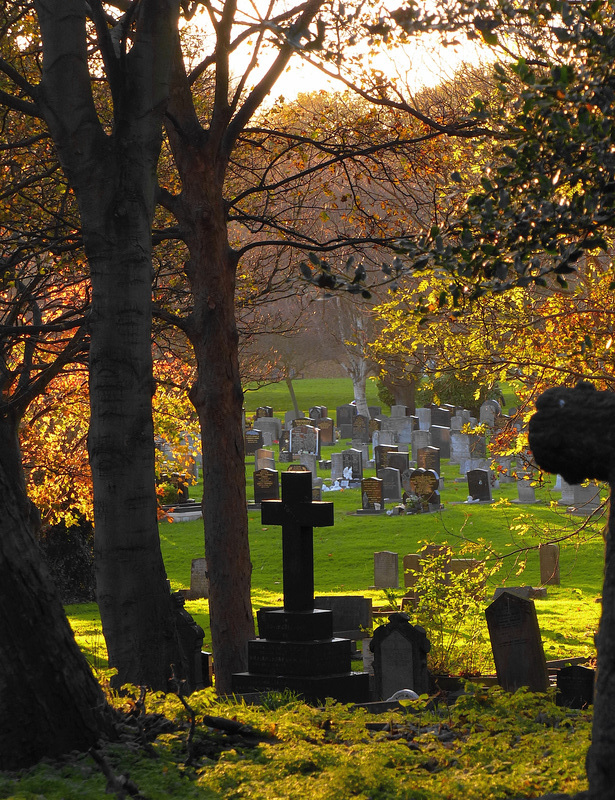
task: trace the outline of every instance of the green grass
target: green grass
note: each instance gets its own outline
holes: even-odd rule
[[[336,379],[301,379],[292,381],[299,408],[307,413],[310,407],[317,405],[327,405],[330,414],[335,420],[335,410],[337,406],[349,403],[354,399],[353,386],[350,378],[340,378]],[[247,386],[244,392],[244,406],[247,413],[253,413],[260,405],[270,405],[274,410],[274,415],[283,418],[285,411],[292,409],[292,401],[286,383],[282,382],[258,388]],[[378,398],[376,384],[372,379],[367,381],[367,399],[369,405],[381,406],[384,413],[388,413],[388,407],[384,406]]]

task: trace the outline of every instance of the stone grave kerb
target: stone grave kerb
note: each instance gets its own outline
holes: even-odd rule
[[[312,501],[312,476],[310,472],[286,472],[281,474],[281,500],[263,501],[261,505],[261,518],[264,525],[282,525],[284,611],[309,611],[314,609],[314,570],[313,547],[313,527],[334,526],[334,506],[332,502]]]

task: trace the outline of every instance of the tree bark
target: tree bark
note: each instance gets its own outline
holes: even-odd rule
[[[41,559],[33,531],[37,513],[27,498],[17,433],[18,419],[9,413],[0,416],[0,496],[2,503],[0,514],[0,582],[3,598],[0,608],[0,752],[0,769],[13,770],[31,766],[44,756],[55,757],[75,749],[85,750],[95,744],[103,732],[112,734],[112,713],[106,704],[104,696],[75,640],[48,572]]]
[[[113,101],[113,131],[107,135],[100,121],[92,94],[86,40],[86,4],[79,0],[65,0],[61,13],[42,2],[36,3],[43,41],[43,75],[38,96],[63,166],[79,203],[84,243],[92,280],[90,371],[91,424],[88,442],[93,479],[97,592],[110,666],[117,668],[117,683],[146,684],[157,690],[168,690],[172,670],[183,676],[184,664],[175,629],[175,615],[160,550],[156,508],[153,427],[151,411],[153,384],[151,345],[151,228],[155,203],[157,162],[162,138],[162,118],[168,97],[171,56],[177,28],[178,4],[175,0],[144,0],[135,11],[130,49],[118,55],[109,40],[105,21],[97,31]]]
[[[185,267],[193,295],[193,309],[186,332],[194,348],[197,364],[197,379],[189,395],[201,420],[203,475],[203,511],[205,550],[208,565],[210,619],[217,693],[229,693],[232,689],[232,674],[247,669],[247,641],[255,636],[250,596],[251,566],[248,537],[244,450],[241,420],[243,397],[239,372],[238,341],[234,307],[236,260],[228,244],[222,194],[204,180],[202,171],[206,161],[193,153],[192,170],[183,176],[182,206],[184,210],[183,223],[191,216],[190,233],[185,239],[191,255]],[[201,214],[205,207],[210,213]]]

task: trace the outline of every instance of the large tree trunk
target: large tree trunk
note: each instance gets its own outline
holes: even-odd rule
[[[151,344],[151,228],[155,200],[157,164],[162,134],[162,118],[168,97],[171,57],[177,29],[178,0],[145,0],[135,5],[130,42],[119,43],[127,52],[115,53],[104,20],[99,22],[99,37],[113,99],[113,131],[107,134],[100,121],[91,90],[86,37],[86,4],[79,0],[65,0],[61,15],[53,5],[36,3],[44,45],[43,76],[38,97],[61,161],[79,203],[83,237],[92,279],[90,374],[91,423],[89,445],[93,481],[97,591],[110,665],[117,669],[117,683],[132,682],[167,691],[173,664],[178,675],[183,675],[182,657],[175,629],[175,614],[161,556],[157,523],[151,398],[153,391]]]
[[[74,749],[85,750],[95,744],[102,732],[112,733],[112,713],[106,704],[104,696],[75,640],[48,572],[42,561],[33,531],[36,515],[26,495],[17,434],[17,420],[5,415],[0,418],[0,582],[3,597],[0,612],[0,769],[11,770],[30,766],[45,756],[58,756]]]
[[[157,690],[169,690],[173,664],[178,677],[186,675],[176,636],[174,611],[161,554],[156,510],[154,441],[151,405],[153,387],[151,345],[151,289],[150,218],[143,207],[121,200],[124,214],[118,213],[113,199],[119,195],[119,188],[100,198],[100,205],[83,214],[86,246],[93,288],[91,322],[90,373],[91,422],[88,440],[95,501],[95,554],[97,594],[110,665],[118,669],[118,683],[146,684]],[[108,221],[94,232],[95,220]]]

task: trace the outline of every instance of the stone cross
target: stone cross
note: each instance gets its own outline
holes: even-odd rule
[[[314,608],[313,527],[333,526],[334,522],[334,504],[330,502],[312,502],[312,472],[283,472],[281,476],[281,500],[263,501],[261,505],[262,524],[282,525],[284,611],[308,611]]]

